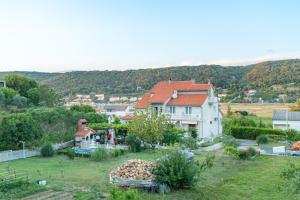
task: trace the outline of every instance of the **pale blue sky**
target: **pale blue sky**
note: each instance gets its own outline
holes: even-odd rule
[[[268,59],[300,58],[300,1],[284,0],[202,0],[177,0],[110,0],[104,1],[98,0],[0,0],[0,71],[19,70],[53,71],[130,69],[176,65],[218,64],[233,65],[253,63]]]

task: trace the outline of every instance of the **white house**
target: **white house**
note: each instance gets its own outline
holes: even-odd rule
[[[172,122],[177,126],[185,129],[192,128],[196,128],[198,133],[198,138],[212,138],[222,134],[222,115],[219,107],[218,100],[214,93],[213,87],[211,83],[203,84],[199,84],[192,81],[164,81],[156,84],[152,89],[145,93],[135,107],[137,111],[146,109],[149,106],[155,110],[159,114],[164,114],[169,115]]]
[[[292,112],[287,110],[284,110],[280,111],[274,111],[273,114],[273,128],[278,128],[283,130],[292,129],[299,131],[300,131],[300,112]]]

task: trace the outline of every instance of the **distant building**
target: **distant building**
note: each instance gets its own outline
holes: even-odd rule
[[[130,97],[129,101],[131,102],[135,102],[139,99],[136,97]]]
[[[109,98],[109,102],[119,102],[120,101],[120,97],[118,96],[113,96]]]
[[[120,96],[120,101],[128,101],[128,97],[124,96],[122,96],[121,98]]]
[[[135,107],[138,111],[142,111],[149,107],[154,110],[158,114],[164,114],[170,116],[171,121],[175,126],[183,128],[187,130],[190,128],[196,128],[197,130],[198,138],[212,138],[222,134],[222,115],[219,107],[218,100],[214,93],[213,87],[211,83],[203,84],[199,84],[192,81],[164,81],[158,83],[150,90],[143,95],[141,100],[137,103]]]
[[[254,96],[257,92],[256,90],[252,89],[247,91],[247,96],[252,97],[250,96]]]
[[[299,131],[300,131],[300,112],[292,112],[287,110],[284,110],[280,111],[274,111],[273,114],[273,128],[276,128],[284,130],[293,129]]]
[[[98,101],[104,101],[105,96],[103,95],[105,94],[96,94],[95,97],[96,97]]]
[[[122,116],[133,115],[134,111],[133,105],[127,104],[103,104],[105,105],[101,105],[101,109],[100,107],[101,113],[105,113],[106,115],[113,116],[121,117]]]
[[[0,88],[4,87],[5,89],[6,87],[6,81],[2,80],[0,80]]]

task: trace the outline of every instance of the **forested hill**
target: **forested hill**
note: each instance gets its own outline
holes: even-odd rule
[[[63,74],[44,81],[48,85],[56,89],[64,94],[71,93],[89,93],[93,91],[98,92],[102,92],[110,94],[140,94],[149,89],[158,82],[164,80],[189,80],[194,79],[198,82],[202,83],[206,83],[210,80],[212,82],[218,87],[222,87],[226,88],[237,84],[242,79],[248,68],[242,67],[232,67],[210,66],[182,66],[176,67],[150,69],[131,70],[123,71],[81,71],[65,73]]]
[[[41,72],[25,71],[14,71],[12,72],[0,72],[0,79],[9,74],[17,74],[22,75],[35,80],[38,81],[43,81],[52,77],[59,75],[61,73],[53,73]]]
[[[18,72],[52,87],[60,93],[64,95],[71,93],[78,93],[103,92],[107,94],[140,94],[149,89],[156,83],[163,80],[189,80],[193,79],[200,83],[206,83],[209,79],[216,87],[236,90],[251,87],[267,88],[273,85],[300,84],[300,59],[294,59],[292,60],[272,61],[259,63],[253,65],[232,67],[230,66],[225,67],[217,65],[185,66],[181,66],[164,68],[146,69],[119,71],[78,71],[63,73],[51,73],[29,72]],[[0,78],[4,74],[0,72]]]

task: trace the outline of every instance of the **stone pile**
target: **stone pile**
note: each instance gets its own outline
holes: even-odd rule
[[[135,159],[133,160],[128,160],[128,161],[124,163],[116,169],[111,172],[111,177],[116,177],[124,179],[135,180],[149,180],[154,179],[154,174],[153,176],[152,171],[154,167],[154,163],[150,161],[148,161]]]

